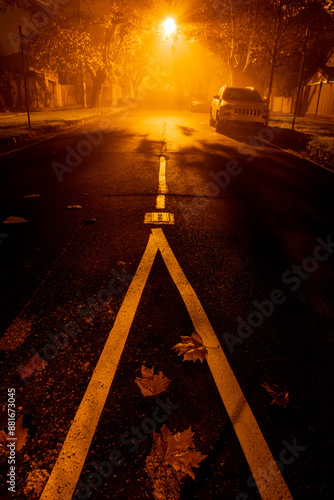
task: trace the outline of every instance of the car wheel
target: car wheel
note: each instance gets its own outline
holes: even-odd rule
[[[216,130],[217,132],[221,132],[222,128],[222,125],[219,118],[219,112],[217,112],[216,119]]]
[[[215,125],[215,121],[213,120],[212,113],[212,109],[210,109],[210,117],[209,122],[210,126],[214,126]]]

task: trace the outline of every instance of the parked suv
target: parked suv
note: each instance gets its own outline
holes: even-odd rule
[[[268,104],[263,101],[259,93],[253,87],[236,87],[222,86],[219,93],[213,97],[210,110],[210,125],[216,125],[216,130],[220,130],[227,124],[245,126],[268,126],[269,112]]]

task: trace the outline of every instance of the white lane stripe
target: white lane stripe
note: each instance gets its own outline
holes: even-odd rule
[[[212,347],[220,345],[218,349],[209,349],[207,360],[208,364],[225,407],[230,418],[263,500],[292,500],[291,494],[281,474],[251,410],[222,349],[211,325],[195,292],[188,281],[170,247],[161,228],[152,229],[152,233],[166,265],[184,301],[195,329],[201,336],[205,344]]]
[[[73,494],[83,466],[101,414],[113,380],[137,307],[157,252],[157,246],[151,234],[148,243],[136,273],[129,287],[112,329],[110,333],[86,391],[68,433],[55,465],[42,494],[39,500],[58,500],[62,498],[72,498]]]

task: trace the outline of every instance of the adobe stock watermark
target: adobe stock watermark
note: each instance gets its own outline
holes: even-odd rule
[[[286,439],[282,441],[283,448],[279,455],[279,460],[275,460],[269,464],[268,462],[268,467],[264,470],[259,470],[256,472],[263,477],[265,477],[265,481],[263,480],[256,483],[252,474],[248,477],[247,482],[248,486],[254,488],[262,488],[262,491],[270,484],[273,482],[279,473],[283,473],[285,466],[290,465],[300,456],[300,452],[306,451],[307,447],[303,446],[297,444],[297,440],[294,438],[291,445]],[[243,492],[237,495],[236,500],[250,500],[251,498],[247,493]],[[260,495],[259,489],[256,489],[256,493]],[[277,472],[276,464],[279,470]]]
[[[129,448],[127,450],[130,454],[136,452],[142,442],[147,440],[150,435],[157,430],[158,424],[164,423],[174,411],[179,408],[179,404],[173,404],[167,395],[164,403],[159,397],[155,399],[156,406],[152,412],[151,418],[144,418],[138,427],[133,426],[120,436],[120,442],[125,446]],[[96,471],[90,473],[83,479],[79,479],[73,498],[82,499],[86,499],[90,497],[93,490],[97,490],[102,485],[104,480],[108,479],[112,475],[114,468],[127,462],[123,453],[117,449],[113,449],[109,455],[107,460],[98,463],[94,461],[92,465]]]
[[[237,322],[236,335],[226,332],[223,335],[224,341],[230,353],[234,353],[236,345],[242,344],[246,339],[253,335],[255,329],[263,325],[265,319],[270,318],[277,308],[288,299],[282,289],[276,288],[271,292],[269,297],[261,302],[253,301],[255,309],[248,315],[246,320],[239,316],[237,318]],[[310,275],[317,271],[319,267],[319,263],[327,261],[330,256],[334,253],[334,243],[331,235],[328,235],[326,241],[319,237],[315,240],[320,244],[314,248],[313,255],[305,258],[300,265],[293,265],[281,275],[281,279],[282,283],[289,286],[289,290],[294,292],[300,288],[302,282],[308,279]]]
[[[229,160],[226,164],[225,169],[216,173],[213,171],[209,172],[209,175],[214,182],[208,182],[201,188],[197,187],[193,189],[194,194],[191,203],[178,203],[178,207],[186,223],[189,223],[191,217],[199,215],[200,212],[205,209],[212,199],[218,197],[220,190],[228,187],[232,179],[236,177],[242,172],[242,168],[240,164],[237,160]],[[263,127],[258,133],[257,137],[253,136],[248,137],[248,144],[244,143],[240,143],[237,149],[239,154],[245,156],[245,160],[249,162],[253,161],[257,155],[257,151],[249,146],[263,147],[263,144],[259,143],[258,139],[270,142],[274,139],[274,135],[271,129],[267,127]]]
[[[47,336],[49,337],[48,342],[38,351],[34,348],[31,350],[32,356],[24,365],[20,365],[17,370],[24,384],[28,386],[29,379],[35,376],[52,360],[58,355],[60,351],[68,347],[71,338],[76,338],[82,331],[78,323],[74,321],[70,321],[65,325],[64,332],[60,332],[55,334],[48,332]],[[85,322],[92,324],[97,312],[102,312],[112,299],[115,294],[119,294],[129,285],[132,280],[133,276],[127,274],[123,267],[121,274],[114,269],[112,271],[113,276],[108,283],[108,288],[100,289],[96,296],[90,297],[83,303],[77,306],[76,311],[77,315],[83,318]]]
[[[29,20],[26,16],[21,16],[22,34],[22,38],[20,35],[10,32],[6,35],[10,42],[15,53],[19,52],[21,49],[21,44],[25,44],[27,40],[33,38],[38,32],[39,28],[45,28],[49,24],[53,17],[57,15],[61,6],[68,4],[72,0],[36,0],[36,5],[41,8],[35,12]]]

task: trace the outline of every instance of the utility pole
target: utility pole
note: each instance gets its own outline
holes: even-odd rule
[[[19,33],[21,50],[22,58],[23,69],[24,81],[26,100],[27,115],[28,121],[28,127],[30,130],[31,126],[30,119],[29,100],[28,88],[27,81],[25,63],[24,52],[22,40],[23,38],[21,25],[19,25]]]
[[[302,52],[302,57],[300,69],[298,82],[298,86],[296,102],[294,114],[292,123],[292,127],[291,130],[294,130],[295,121],[298,110],[299,100],[300,95],[302,78],[304,66],[306,47],[309,28],[306,28],[303,45]]]

